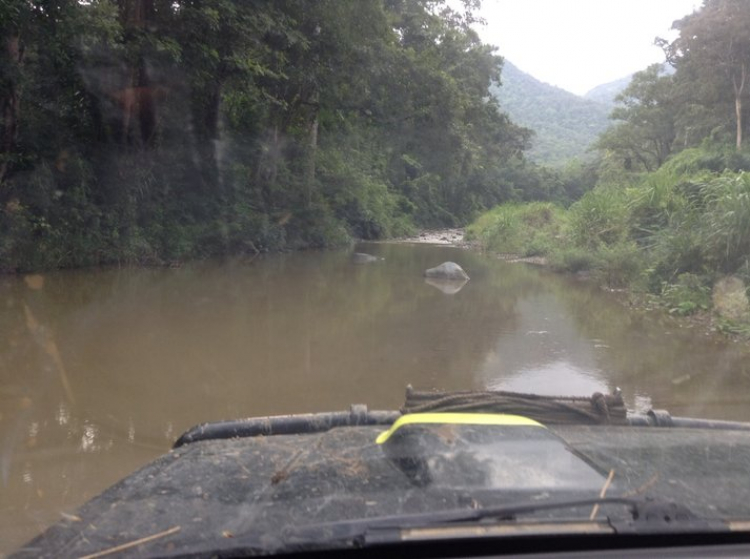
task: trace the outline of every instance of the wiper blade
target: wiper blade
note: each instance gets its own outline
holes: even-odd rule
[[[573,509],[583,507],[614,505],[633,507],[637,506],[641,501],[635,499],[620,497],[605,497],[603,498],[587,498],[529,502],[489,507],[473,508],[466,508],[378,517],[318,524],[301,527],[301,530],[321,528],[337,525],[345,525],[354,528],[361,526],[369,528],[405,528],[426,526],[446,523],[473,522],[489,519],[504,520],[511,520],[520,515],[564,509]]]
[[[588,513],[583,521],[571,522],[571,517],[534,519],[540,532],[555,529],[556,533],[564,533],[567,526],[598,528],[598,533],[613,534],[730,531],[728,522],[699,518],[684,506],[667,501],[618,497],[604,497],[530,502],[472,509],[457,509],[320,523],[283,529],[279,534],[253,534],[235,535],[231,541],[223,542],[211,551],[222,553],[241,550],[256,553],[274,553],[363,547],[404,541],[406,532],[422,529],[449,529],[459,527],[476,527],[470,523],[477,523],[482,527],[492,527],[500,524],[485,521],[494,520],[511,527],[517,525],[519,516],[554,511],[594,507],[625,507],[628,511],[622,515],[603,516],[597,521],[588,521]],[[493,535],[492,531],[465,531],[461,537],[480,537]],[[515,535],[529,535],[529,530],[518,530]],[[503,536],[514,535],[513,530],[504,531]],[[429,536],[436,538],[434,530]]]
[[[383,541],[382,532],[407,530],[418,528],[434,528],[479,523],[486,527],[486,520],[505,521],[517,521],[519,516],[545,512],[583,508],[614,506],[626,507],[627,512],[622,515],[603,516],[599,519],[609,526],[611,533],[703,532],[728,531],[730,527],[726,521],[700,518],[687,508],[674,502],[655,499],[636,499],[616,497],[571,499],[527,502],[515,504],[469,509],[459,509],[323,523],[298,527],[285,532],[283,539],[298,542],[319,540],[321,535],[340,541],[357,541],[361,544],[368,540],[367,536],[376,533],[382,534],[370,540]],[[569,522],[571,518],[544,518],[547,525]],[[592,526],[597,523],[589,520],[587,514],[584,520]]]
[[[282,537],[285,543],[295,549],[315,549],[320,546],[343,547],[365,547],[402,541],[404,532],[409,530],[429,528],[435,529],[456,526],[464,526],[476,523],[486,526],[491,524],[484,522],[491,519],[497,521],[514,521],[521,515],[556,510],[609,505],[631,507],[639,502],[634,499],[615,497],[572,499],[552,501],[539,501],[470,509],[465,508],[388,516],[313,524],[287,530]]]

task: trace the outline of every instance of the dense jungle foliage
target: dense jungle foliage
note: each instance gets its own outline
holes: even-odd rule
[[[731,274],[750,284],[750,154],[744,138],[747,129],[750,56],[750,4],[742,0],[705,0],[701,9],[673,24],[680,35],[672,42],[657,40],[675,71],[668,74],[659,63],[635,75],[629,86],[617,98],[618,105],[612,113],[613,124],[600,137],[597,144],[600,157],[596,172],[596,186],[567,209],[550,203],[505,204],[481,216],[469,229],[469,234],[493,251],[547,256],[553,266],[570,271],[592,270],[610,287],[630,286],[656,295],[673,313],[686,314],[709,309],[716,301],[716,281]],[[722,328],[750,333],[746,295],[740,294],[737,302],[743,312],[721,323]]]
[[[11,271],[123,262],[162,263],[205,255],[333,245],[354,237],[369,239],[406,233],[416,227],[464,224],[481,210],[507,200],[546,197],[570,198],[565,185],[524,161],[532,132],[512,123],[487,93],[490,83],[499,79],[502,61],[471,29],[479,1],[465,0],[458,11],[441,0],[1,0],[0,5],[0,115],[0,270]]]

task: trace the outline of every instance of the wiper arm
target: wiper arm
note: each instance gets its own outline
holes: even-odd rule
[[[378,517],[303,526],[300,530],[323,528],[338,525],[345,525],[354,528],[360,527],[375,528],[405,528],[464,522],[474,522],[487,519],[504,520],[511,520],[520,515],[555,510],[610,505],[619,505],[629,507],[636,507],[641,501],[635,499],[619,497],[606,497],[602,498],[590,498],[527,502],[508,505],[467,509],[466,508]]]
[[[472,509],[459,509],[314,524],[291,529],[281,537],[287,541],[295,542],[320,541],[321,536],[341,541],[358,541],[363,544],[368,541],[383,540],[382,536],[367,539],[368,535],[396,530],[400,531],[418,528],[435,528],[461,525],[492,519],[496,521],[517,521],[517,517],[548,511],[609,506],[627,507],[627,513],[603,518],[611,533],[622,534],[626,533],[691,532],[726,531],[730,530],[728,522],[698,517],[687,508],[674,502],[655,499],[639,499],[619,497],[604,497],[530,502]],[[571,521],[569,517],[564,519],[545,519],[548,525]],[[592,527],[596,522],[588,520],[588,514],[585,521]]]
[[[610,505],[622,506],[628,509],[629,515],[607,517],[607,521],[617,533],[629,532],[684,531],[695,531],[699,529],[728,529],[728,524],[720,520],[716,521],[697,516],[688,508],[678,503],[651,498],[645,499],[637,499],[621,497],[597,498],[571,499],[528,502],[516,504],[472,509],[462,509],[373,518],[345,522],[349,527],[365,526],[369,528],[408,528],[482,521],[487,519],[502,520],[515,520],[518,516],[548,511]],[[314,528],[315,525],[301,528]]]
[[[337,549],[400,542],[406,531],[460,527],[479,522],[481,527],[492,527],[498,524],[482,522],[491,519],[498,521],[516,521],[519,516],[549,511],[610,506],[626,507],[627,513],[622,516],[612,516],[597,522],[586,519],[583,523],[590,527],[598,526],[600,533],[618,534],[637,533],[730,531],[729,523],[699,518],[685,507],[668,501],[614,497],[605,497],[531,502],[472,509],[457,509],[320,523],[285,529],[277,534],[239,534],[213,551],[250,550],[256,553],[307,551],[319,549]],[[572,521],[568,518],[543,519],[543,530],[558,526],[563,529]],[[514,535],[511,530],[503,535]],[[520,530],[517,535],[529,533]],[[580,519],[575,526],[582,526]],[[468,531],[464,537],[472,536]]]

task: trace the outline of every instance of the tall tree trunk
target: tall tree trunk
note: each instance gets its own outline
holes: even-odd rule
[[[305,176],[305,204],[308,209],[311,205],[312,199],[312,194],[316,170],[316,161],[318,141],[319,117],[318,96],[317,93],[314,97],[312,108],[313,112],[309,128],[307,162]]]
[[[219,149],[220,135],[220,124],[222,81],[217,77],[208,87],[208,89],[202,92],[205,96],[205,101],[201,108],[202,113],[196,140],[199,144],[199,151],[202,155],[202,174],[209,188],[220,189]],[[224,193],[222,189],[218,193],[220,198],[224,197]]]
[[[742,146],[743,121],[742,116],[742,97],[747,77],[747,68],[744,62],[741,65],[739,84],[736,76],[733,76],[733,81],[735,97],[736,127],[736,148],[739,152]]]
[[[281,143],[279,125],[278,123],[274,123],[270,130],[265,135],[258,157],[254,178],[256,188],[260,189],[261,198],[264,210],[267,211],[272,205],[272,192],[277,184],[279,161],[281,154]]]
[[[141,148],[153,146],[156,139],[156,103],[165,93],[164,87],[154,86],[144,56],[148,49],[148,41],[143,39],[142,33],[155,23],[154,0],[118,0],[119,17],[125,31],[126,40],[133,41],[138,50],[138,55],[133,63],[127,69],[126,87],[110,95],[122,108],[120,119],[122,144],[131,143]]]
[[[0,100],[0,115],[3,119],[0,123],[0,185],[5,180],[10,168],[10,157],[14,150],[18,136],[20,109],[20,94],[17,81],[22,66],[24,50],[20,40],[19,34],[15,32],[5,39],[4,51],[2,55],[12,69],[4,80],[5,95]]]
[[[119,5],[121,20],[126,28],[145,28],[147,23],[152,17],[154,9],[154,4],[153,0],[119,0]]]
[[[741,97],[736,97],[735,101],[736,121],[736,148],[739,152],[742,146],[742,101]]]
[[[278,170],[279,158],[281,153],[281,149],[279,133],[279,126],[275,124],[272,131],[271,154],[271,167],[268,181],[271,188],[275,187],[278,175]]]

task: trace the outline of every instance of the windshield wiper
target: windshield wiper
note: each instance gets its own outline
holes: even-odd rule
[[[519,516],[587,507],[623,507],[628,511],[622,515],[612,515],[590,522],[587,514],[583,525],[601,527],[600,533],[611,534],[696,532],[730,531],[729,525],[723,521],[700,518],[684,506],[668,501],[612,497],[530,502],[472,509],[457,509],[320,523],[283,529],[278,535],[260,534],[237,535],[231,542],[226,542],[231,549],[266,553],[361,547],[404,541],[404,532],[422,529],[432,529],[431,535],[435,537],[434,530],[459,526],[490,527],[503,523],[517,525]],[[542,518],[542,531],[556,526],[564,529],[572,520],[568,518]],[[466,531],[462,537],[483,536]],[[518,535],[528,535],[528,531],[519,531]],[[514,535],[511,529],[502,535]],[[578,516],[577,525],[583,524]]]
[[[448,510],[395,515],[319,524],[301,527],[300,530],[313,529],[330,525],[345,525],[355,528],[361,526],[369,528],[408,528],[438,525],[444,523],[475,522],[489,519],[502,520],[513,520],[520,515],[556,510],[608,505],[635,506],[639,501],[635,499],[616,497],[569,499],[553,501],[538,501],[488,507],[452,509]]]
[[[464,509],[457,509],[410,514],[406,514],[317,524],[300,527],[293,530],[295,534],[338,527],[345,527],[353,531],[362,529],[389,528],[406,529],[410,528],[483,521],[491,519],[499,521],[517,520],[519,516],[544,512],[595,506],[620,506],[628,508],[628,515],[607,518],[613,528],[631,532],[640,530],[657,529],[669,527],[676,529],[690,525],[687,529],[694,529],[696,524],[708,525],[710,521],[698,517],[687,508],[674,502],[651,499],[638,499],[619,497],[606,497],[527,502],[509,505]]]

